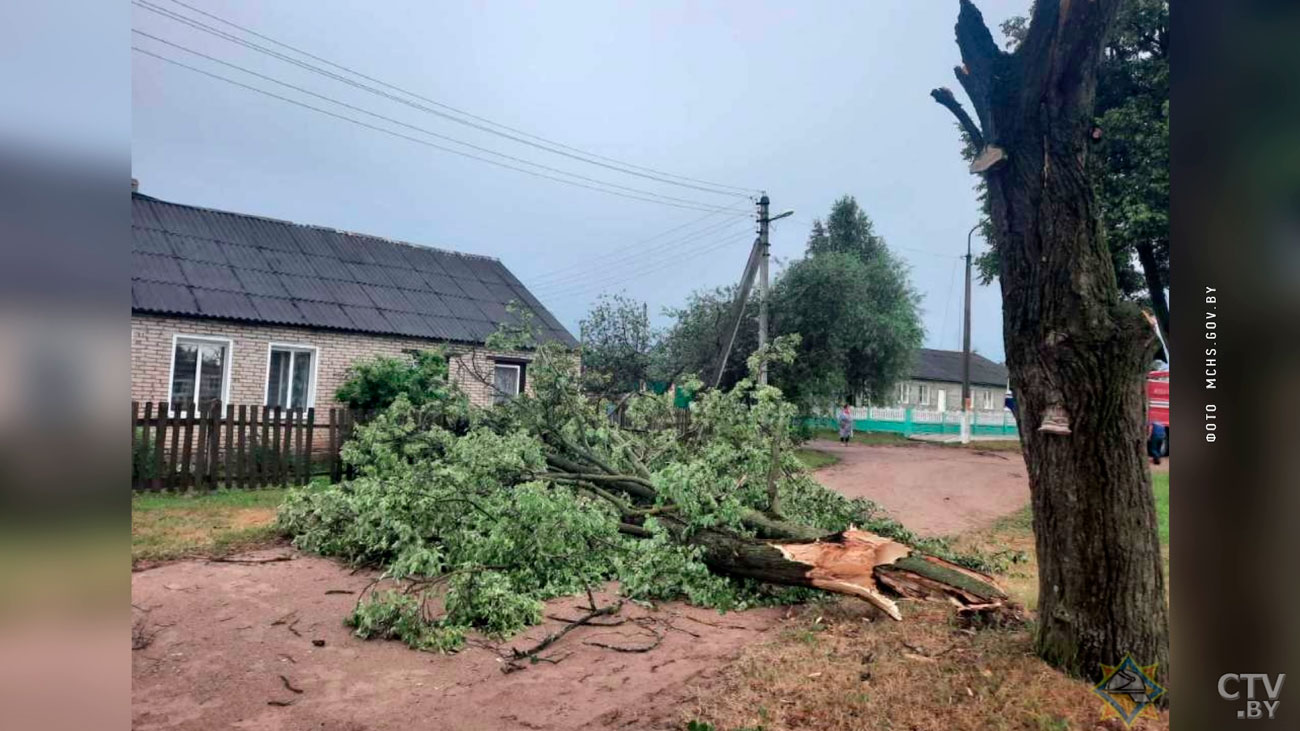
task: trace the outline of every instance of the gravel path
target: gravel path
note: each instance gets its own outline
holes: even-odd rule
[[[914,446],[870,446],[817,440],[809,443],[808,447],[835,455],[841,462],[817,471],[814,476],[824,485],[849,497],[864,497],[880,504],[891,516],[918,534],[928,536],[952,535],[986,527],[998,519],[1025,506],[1030,498],[1025,466],[1021,454],[1014,452],[996,452],[918,444]]]

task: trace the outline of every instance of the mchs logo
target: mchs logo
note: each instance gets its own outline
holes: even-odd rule
[[[1286,675],[1278,674],[1274,679],[1265,674],[1247,673],[1241,674],[1229,673],[1221,676],[1218,681],[1218,692],[1222,699],[1236,701],[1242,699],[1244,687],[1244,708],[1237,711],[1236,716],[1240,719],[1273,719],[1280,702],[1279,697]]]

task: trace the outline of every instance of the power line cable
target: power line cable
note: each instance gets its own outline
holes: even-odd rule
[[[457,123],[555,154],[624,173],[669,184],[727,196],[746,196],[756,191],[746,188],[710,182],[623,162],[525,132],[437,101],[357,71],[177,0],[171,0],[176,4],[235,28],[241,31],[358,77],[485,124],[479,124],[420,105],[282,54],[229,34],[205,23],[166,9],[144,0],[135,0],[134,5],[246,47],[272,56],[314,72]]]
[[[598,179],[537,163],[466,142],[353,105],[223,60],[134,28],[133,33],[225,66],[299,92],[384,121],[487,154],[589,182],[630,192],[694,206],[710,205],[702,202],[679,198]]]
[[[691,233],[684,237],[636,252],[624,255],[620,258],[600,263],[545,281],[534,281],[534,288],[539,291],[555,290],[576,284],[594,275],[598,275],[616,267],[626,268],[635,267],[654,259],[672,253],[702,238],[718,233],[726,228],[735,226],[736,222],[732,220],[725,220],[719,223]]]
[[[534,176],[621,197],[691,210],[723,213],[735,211],[732,209],[712,207],[703,204],[685,204],[663,200],[663,196],[656,198],[620,192],[542,173],[489,159],[427,141],[368,123],[231,79],[133,45],[133,51],[200,74],[282,101],[366,128],[442,151]],[[411,126],[379,115],[374,115],[404,126]],[[582,177],[565,171],[558,171],[562,174]],[[341,102],[334,102],[344,106],[351,106]],[[660,194],[647,193],[656,196]]]
[[[603,289],[639,279],[649,274],[654,274],[680,264],[679,260],[669,260],[659,264],[630,273],[626,276],[620,275],[608,280],[593,282],[584,286],[549,294],[547,298],[553,300],[561,300],[594,292],[598,292]],[[707,253],[750,239],[753,235],[747,231],[740,235],[719,242],[713,245],[701,248],[696,253],[700,254]]]
[[[941,345],[943,335],[946,331],[948,316],[950,309],[952,297],[953,287],[955,283],[955,276],[957,268],[957,261],[954,261],[950,275],[950,283],[947,294],[945,305],[943,322],[939,334],[939,341]]]
[[[621,247],[595,258],[545,271],[533,278],[535,280],[546,280],[569,271],[597,263],[623,252],[633,250],[639,250],[646,244],[669,234],[691,226],[719,214],[715,212],[706,214],[687,222],[658,233],[645,239]]]

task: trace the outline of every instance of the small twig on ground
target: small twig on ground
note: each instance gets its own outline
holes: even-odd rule
[[[719,628],[749,630],[754,629],[743,625],[715,623],[706,621],[687,615],[678,615],[685,619],[699,623],[708,626]]]
[[[355,594],[356,592],[352,590],[344,589],[331,589],[324,591],[325,595],[344,594]]]
[[[293,622],[288,625],[287,629],[296,636],[301,638],[302,634],[295,628],[296,624],[300,621],[296,617]]]
[[[524,651],[511,648],[511,657],[516,660],[534,656],[560,639],[569,632],[581,626],[588,624],[591,620],[599,617],[612,615],[620,611],[623,602],[620,600],[614,604],[594,609],[582,617],[559,630],[548,635],[531,649]]]
[[[283,707],[292,706],[296,701],[292,699],[287,701],[275,700],[271,700],[267,702],[267,706]]]
[[[589,626],[602,627],[609,627],[620,626],[632,620],[625,618],[619,618],[612,621],[601,622],[593,621],[586,622]],[[573,623],[580,620],[577,618],[571,618],[554,615],[546,615],[547,619],[568,623]]]
[[[296,621],[297,617],[297,610],[293,610],[272,622],[269,626],[276,626],[290,623],[292,621]]]
[[[152,644],[159,630],[156,629],[150,630],[147,624],[146,619],[142,617],[133,623],[132,632],[132,651],[144,650]]]
[[[278,676],[286,689],[296,694],[303,694],[303,690],[292,685],[289,679],[285,675],[282,674]]]
[[[290,555],[283,555],[268,558],[256,559],[248,559],[233,557],[216,557],[208,559],[208,563],[228,563],[251,564],[260,564],[277,562],[294,560],[294,556]]]
[[[663,639],[663,635],[651,628],[645,627],[654,636],[654,640],[651,644],[643,646],[631,646],[633,647],[609,644],[593,640],[587,640],[584,644],[623,653],[641,653],[648,652],[658,647]]]

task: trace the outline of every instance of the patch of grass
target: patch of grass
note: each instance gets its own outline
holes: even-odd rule
[[[897,446],[920,447],[930,446],[999,452],[1008,451],[1021,452],[1021,445],[1018,439],[976,440],[964,445],[956,442],[933,442],[910,439],[900,433],[892,432],[869,432],[855,431],[852,438],[853,443],[874,446]],[[838,431],[827,428],[813,430],[813,439],[838,440]]]
[[[203,556],[210,557],[223,556],[271,544],[278,540],[275,528],[276,511],[289,490],[284,487],[260,490],[221,490],[199,495],[155,493],[137,495],[132,498],[132,563],[155,562]],[[312,486],[326,484],[324,478],[316,478]]]
[[[855,431],[852,437],[853,443],[875,446],[879,445],[910,446],[918,443],[908,439],[901,434],[890,432],[869,432]],[[817,439],[832,440],[838,440],[838,433],[835,429],[814,429],[813,437]]]
[[[745,648],[737,661],[723,669],[712,683],[696,687],[680,706],[683,717],[722,730],[761,725],[770,729],[947,729],[971,731],[990,729],[1091,729],[1099,725],[1102,706],[1088,683],[1065,676],[1034,657],[1032,627],[961,633],[950,623],[951,608],[937,603],[905,602],[904,622],[894,622],[880,615],[864,602],[843,598],[827,606],[801,609],[784,630]],[[1158,719],[1140,721],[1133,727],[1150,731],[1169,728],[1167,710]],[[823,626],[814,644],[802,639],[814,623]]]
[[[810,470],[815,470],[831,466],[838,463],[840,460],[838,456],[825,452],[808,448],[801,448],[796,450],[796,455],[801,462]]]
[[[710,684],[697,687],[681,705],[683,715],[722,730],[762,724],[769,728],[859,729],[864,728],[983,730],[990,729],[1100,729],[1101,704],[1088,683],[1064,675],[1035,657],[1033,625],[968,634],[955,631],[950,608],[937,603],[903,602],[904,622],[889,621],[864,602],[839,597],[831,602],[804,608],[767,641],[750,646]],[[1013,599],[1033,611],[1037,605],[1037,576],[1031,509],[1028,505],[981,532],[960,537],[955,547],[1022,551],[1028,560],[1014,564],[997,578]],[[1168,548],[1168,474],[1155,473],[1153,480],[1160,534],[1166,557]],[[1169,729],[1168,710],[1155,719],[1140,719],[1132,728],[1152,731]]]
[[[1152,472],[1153,491],[1155,498],[1161,544],[1167,549],[1170,537],[1169,514],[1169,501],[1170,497],[1169,472]]]

